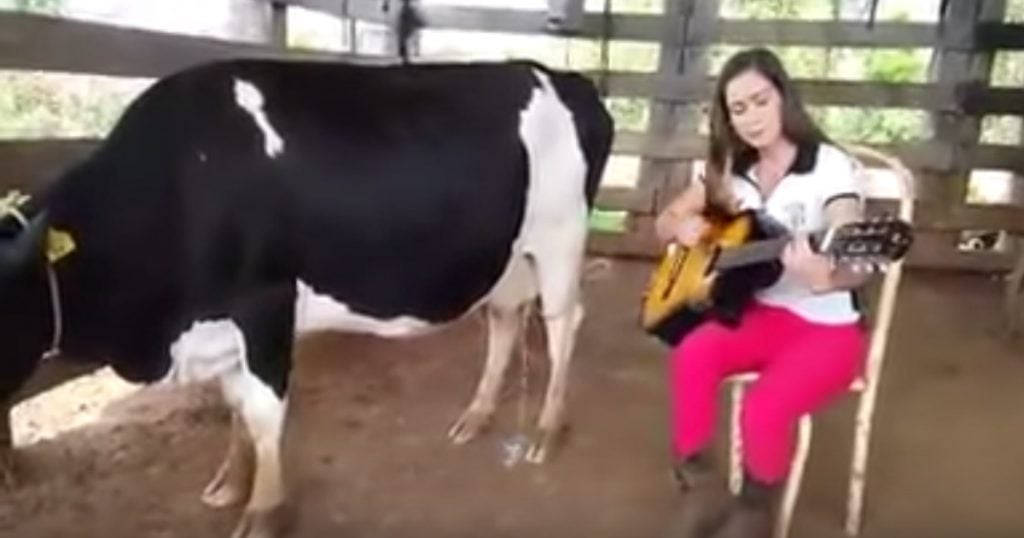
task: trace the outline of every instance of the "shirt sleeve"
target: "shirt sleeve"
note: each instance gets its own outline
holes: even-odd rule
[[[819,174],[820,180],[820,197],[823,208],[828,206],[833,201],[845,198],[851,198],[862,202],[864,198],[862,179],[858,174],[852,158],[847,154],[834,147],[827,147],[822,150]]]

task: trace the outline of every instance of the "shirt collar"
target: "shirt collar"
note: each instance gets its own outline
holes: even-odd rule
[[[809,143],[798,144],[796,156],[786,172],[787,176],[791,174],[806,174],[812,172],[816,166],[818,154],[819,142],[807,142]],[[753,180],[752,170],[756,162],[756,154],[749,156],[740,156],[733,165],[733,173],[748,180]]]

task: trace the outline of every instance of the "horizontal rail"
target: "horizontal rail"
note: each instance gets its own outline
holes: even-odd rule
[[[367,58],[333,53],[289,50],[271,46],[173,34],[15,12],[0,12],[0,68],[9,69],[58,71],[63,72],[132,77],[159,77],[198,63],[218,59],[242,57],[285,58],[333,61],[371,61]]]
[[[910,47],[926,48],[939,47],[952,50],[1009,49],[1024,49],[1024,26],[1016,24],[982,23],[966,32],[956,32],[928,23],[878,22],[870,27],[865,22],[849,21],[816,21],[720,19],[713,27],[692,30],[687,37],[680,32],[670,43],[676,46],[709,41],[736,45],[769,44],[793,46],[899,48]],[[548,34],[545,11],[453,6],[419,6],[427,28],[526,34]],[[602,13],[585,13],[579,28],[572,32],[573,37],[633,41],[664,42],[667,20],[660,14],[612,14],[606,19]],[[348,12],[341,13],[342,4],[336,0],[261,0],[270,3],[297,6],[338,16],[345,15],[365,21],[388,24],[396,13],[383,13],[380,0],[355,0],[348,2]]]

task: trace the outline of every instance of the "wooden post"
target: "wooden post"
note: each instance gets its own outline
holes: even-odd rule
[[[257,43],[273,43],[283,46],[286,41],[284,17],[286,6],[277,2],[269,3],[252,0],[229,0],[230,17],[227,23],[227,31],[229,36],[234,39]]]
[[[548,0],[547,24],[550,29],[560,31],[572,31],[578,29],[582,23],[584,12],[584,0]]]
[[[719,12],[719,0],[664,0],[664,30],[661,41],[661,50],[656,79],[662,84],[679,82],[680,77],[684,85],[700,85],[708,75],[707,54]],[[692,162],[646,156],[642,160],[637,193],[650,201],[650,211],[657,212],[688,183],[693,167]],[[697,135],[702,118],[701,103],[689,103],[654,101],[651,107],[650,121],[647,132],[648,147],[668,140],[679,139],[681,135]]]
[[[288,8],[285,3],[273,2],[270,7],[270,39],[269,43],[276,46],[281,49],[286,49],[288,45],[287,10]]]
[[[981,128],[981,117],[968,115],[954,110],[935,112],[932,117],[935,140],[948,143],[954,150],[953,168],[948,174],[921,174],[918,192],[921,204],[941,207],[944,212],[951,213],[965,204],[969,179],[971,171],[966,155],[978,145]],[[938,84],[948,91],[955,92],[957,88],[970,84],[988,84],[993,60],[993,53],[970,50],[954,50],[948,45],[939,45],[935,51],[935,70],[933,77]],[[955,36],[973,35],[980,21],[1000,20],[1005,10],[1006,0],[959,0],[950,4],[941,21],[942,31],[952,35],[944,42],[956,41]],[[954,231],[935,238],[932,247],[952,252],[959,234]]]
[[[684,160],[683,155],[652,155],[649,148],[664,147],[669,140],[679,140],[685,134],[693,138],[698,134],[701,121],[701,104],[696,101],[677,100],[664,88],[699,87],[707,81],[707,53],[719,11],[719,0],[665,0],[658,70],[654,76],[655,84],[644,154],[641,161],[638,181],[629,204],[632,208],[627,224],[628,232],[609,245],[602,246],[595,241],[591,242],[593,251],[632,255],[637,254],[656,255],[660,248],[654,234],[652,217],[687,184],[692,171],[692,161]]]
[[[381,35],[383,42],[382,46],[384,55],[396,60],[400,58],[399,40],[402,11],[405,0],[382,0],[381,7],[381,14],[386,26]],[[415,33],[407,42],[407,53],[410,60],[418,55],[419,49],[419,38]],[[418,8],[419,2],[415,0],[409,0],[410,7],[414,9]]]
[[[970,171],[963,156],[978,144],[981,130],[981,117],[962,115],[952,110],[933,114],[934,139],[949,143],[958,150],[958,158],[954,159],[954,169],[944,182],[944,186],[929,185],[928,189],[938,189],[924,194],[929,200],[944,203],[948,208],[965,202],[967,181]],[[935,52],[936,58],[934,78],[943,87],[952,90],[959,86],[974,83],[988,84],[994,56],[991,52],[979,52],[972,50],[955,50],[940,45]],[[1001,19],[1005,9],[1006,0],[960,0],[951,4],[942,21],[943,31],[954,35],[965,34],[972,35],[980,22]]]
[[[360,49],[358,39],[357,18],[351,11],[349,0],[342,0],[339,13],[339,17],[342,22],[342,43],[348,43],[348,52],[354,54],[358,54]]]

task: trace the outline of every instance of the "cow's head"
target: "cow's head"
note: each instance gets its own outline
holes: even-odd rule
[[[13,214],[6,215],[0,222],[0,299],[1,301],[9,281],[14,281],[26,278],[29,274],[41,268],[45,260],[45,243],[47,228],[47,219],[45,213],[41,212],[23,222]]]
[[[38,212],[24,219],[12,213],[0,211],[0,399],[5,398],[7,392],[14,389],[6,385],[21,383],[18,377],[25,376],[48,346],[47,342],[52,326],[52,319],[46,272],[46,241],[48,229],[48,220],[45,212]]]

